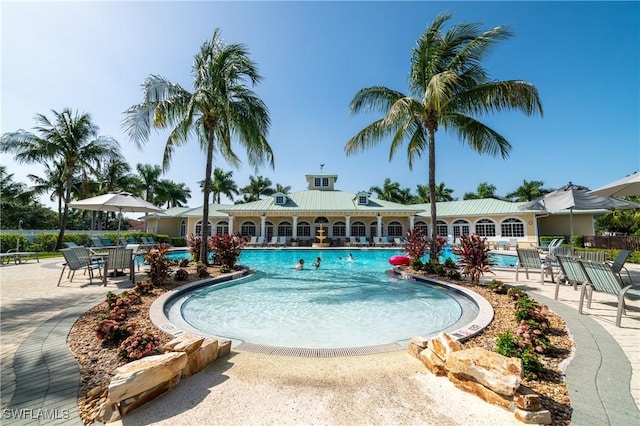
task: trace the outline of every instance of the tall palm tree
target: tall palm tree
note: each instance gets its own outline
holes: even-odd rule
[[[241,44],[224,44],[217,28],[211,38],[204,43],[194,58],[192,72],[194,79],[192,92],[160,76],[150,75],[144,82],[144,99],[142,103],[131,107],[125,111],[124,127],[133,141],[140,145],[148,142],[150,128],[171,129],[164,151],[163,168],[167,170],[175,148],[187,143],[191,135],[195,135],[206,156],[205,181],[203,191],[204,200],[202,223],[207,225],[209,218],[209,199],[214,152],[218,153],[230,164],[237,165],[240,161],[232,149],[233,136],[246,151],[248,162],[255,167],[266,160],[274,167],[272,150],[266,139],[270,123],[267,107],[254,92],[247,87],[245,83],[258,84],[261,79],[255,63],[250,59],[246,47]],[[201,238],[200,261],[208,265],[207,238]]]
[[[487,182],[481,182],[478,186],[476,192],[468,192],[464,194],[463,199],[465,200],[490,198],[501,199],[501,197],[495,194],[496,189],[497,189],[495,185],[490,184]]]
[[[233,171],[226,172],[221,168],[216,167],[214,170],[211,182],[211,192],[213,196],[213,202],[219,204],[221,203],[221,195],[224,195],[233,201],[235,196],[239,195],[240,192],[233,178]],[[199,181],[200,187],[203,188],[205,182],[204,181]]]
[[[445,182],[441,182],[435,189],[436,197],[436,202],[452,201],[455,199],[452,195],[454,190],[450,188],[446,187]],[[428,185],[417,184],[417,194],[416,199],[417,203],[429,203],[429,189]]]
[[[49,200],[57,203],[58,222],[62,217],[63,203],[65,191],[64,169],[62,164],[57,161],[52,161],[54,162],[44,164],[44,173],[43,177],[32,174],[26,175],[34,183],[32,190],[35,195],[41,195],[49,192]]]
[[[531,201],[544,195],[548,193],[552,192],[552,189],[547,189],[543,188],[544,183],[543,181],[535,180],[531,181],[523,180],[523,184],[517,188],[514,192],[507,194],[506,197],[513,200],[519,202]]]
[[[420,158],[424,151],[428,150],[430,211],[432,226],[431,259],[437,259],[435,159],[436,155],[435,134],[440,126],[458,136],[460,140],[479,153],[508,157],[511,146],[504,136],[472,117],[505,110],[518,110],[527,115],[542,114],[543,110],[536,87],[524,81],[493,81],[482,65],[482,59],[491,51],[495,44],[510,37],[512,33],[505,27],[501,26],[482,32],[478,24],[457,24],[443,34],[443,27],[452,17],[448,14],[440,14],[422,34],[412,52],[409,82],[409,95],[381,86],[368,87],[357,92],[350,104],[351,113],[378,111],[385,116],[368,125],[346,143],[345,150],[349,156],[391,138],[390,160],[406,139],[408,140],[407,153],[409,169],[413,166],[414,159]]]
[[[246,186],[240,189],[244,196],[243,202],[247,202],[256,201],[260,199],[260,197],[264,195],[267,196],[274,194],[276,191],[272,187],[272,183],[270,179],[262,176],[249,176],[250,183]]]
[[[60,113],[52,110],[53,121],[41,114],[36,115],[35,119],[36,123],[35,134],[22,130],[3,134],[0,140],[0,151],[16,153],[15,158],[18,163],[43,163],[53,161],[59,162],[63,168],[63,178],[65,185],[63,212],[60,222],[60,230],[56,244],[57,249],[62,248],[63,240],[68,218],[68,204],[71,200],[74,175],[85,170],[93,173],[98,165],[112,157],[121,156],[117,141],[111,138],[98,135],[99,128],[92,123],[90,113],[77,114],[66,108]]]
[[[143,191],[145,200],[151,203],[155,203],[154,202],[155,191],[159,182],[159,179],[162,173],[162,169],[159,165],[143,164],[138,163],[136,166],[136,169],[138,173],[138,177],[142,184]]]
[[[166,208],[176,207],[180,207],[184,206],[191,195],[191,190],[187,187],[185,183],[179,183],[166,179],[160,180],[157,188],[156,201],[158,205],[166,203]]]
[[[400,197],[401,188],[399,182],[391,182],[391,178],[385,178],[384,182],[382,187],[376,186],[370,187],[369,191],[375,194],[378,199],[388,201],[396,202]]]

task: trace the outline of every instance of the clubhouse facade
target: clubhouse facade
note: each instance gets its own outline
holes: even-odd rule
[[[337,190],[336,185],[339,175],[322,173],[305,175],[308,186],[307,190],[288,194],[278,193],[254,202],[230,205],[220,204],[209,204],[209,235],[231,233],[237,233],[248,239],[252,237],[262,237],[265,242],[271,241],[273,237],[284,238],[286,245],[310,246],[320,233],[333,246],[344,246],[363,237],[370,241],[377,237],[386,237],[389,241],[404,237],[411,228],[419,228],[431,236],[430,204],[405,205],[373,198],[371,193],[364,191],[353,193]],[[520,247],[537,246],[541,235],[569,235],[569,211],[551,214],[545,212],[517,209],[522,204],[494,199],[476,199],[436,203],[438,220],[435,224],[437,235],[457,239],[460,235],[475,233],[486,238],[495,245],[504,242],[517,243]],[[156,233],[184,237],[203,234],[202,208],[178,207],[147,216],[149,230]],[[607,212],[602,210],[573,212],[574,235],[594,235],[594,216]]]

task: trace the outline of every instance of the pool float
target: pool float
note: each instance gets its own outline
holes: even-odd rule
[[[400,255],[394,255],[396,256],[391,256],[389,259],[389,263],[394,266],[409,266],[410,264],[410,259],[408,256]]]

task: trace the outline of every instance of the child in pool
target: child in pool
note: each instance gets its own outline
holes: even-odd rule
[[[300,259],[298,263],[294,266],[294,269],[298,269],[299,270],[303,269],[304,265],[304,260],[302,259]]]
[[[313,265],[317,270],[320,266],[321,262],[321,258],[319,257],[317,257],[315,262],[314,263]]]

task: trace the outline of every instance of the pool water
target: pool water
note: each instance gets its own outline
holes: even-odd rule
[[[390,268],[388,261],[389,256],[401,253],[388,250],[244,250],[239,262],[259,271],[256,275],[230,283],[207,287],[181,297],[165,308],[171,322],[185,324],[203,334],[271,346],[315,348],[345,348],[380,345],[405,341],[416,335],[427,337],[459,326],[459,321],[467,321],[477,315],[478,307],[467,298],[437,287],[393,278],[384,273]],[[299,271],[292,267],[301,259],[305,259],[305,267]],[[317,257],[321,257],[321,266],[316,270],[312,265]],[[350,252],[355,257],[354,261],[345,260]]]

